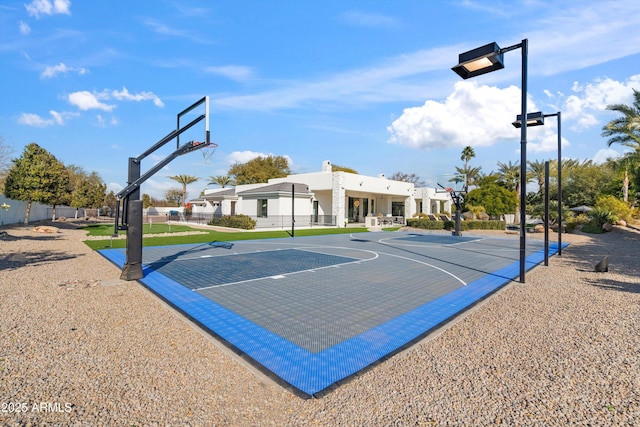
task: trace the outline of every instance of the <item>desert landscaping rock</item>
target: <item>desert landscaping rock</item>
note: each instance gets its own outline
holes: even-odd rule
[[[551,257],[549,267],[539,266],[527,274],[527,284],[513,283],[451,325],[418,344],[355,377],[320,398],[304,400],[279,387],[235,357],[136,282],[120,283],[120,270],[82,243],[86,233],[72,228],[70,219],[56,234],[35,233],[29,228],[6,228],[0,246],[0,425],[143,426],[406,426],[485,425],[562,426],[566,425],[635,426],[640,418],[640,232],[615,226],[611,232],[599,235],[563,234],[563,241],[572,243],[560,256]],[[606,255],[609,261],[609,273],[595,273],[592,267]],[[500,232],[485,232],[513,239],[519,236]],[[543,238],[535,232],[526,237]]]

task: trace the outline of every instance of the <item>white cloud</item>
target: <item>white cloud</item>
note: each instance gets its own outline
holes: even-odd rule
[[[103,103],[98,100],[100,99],[109,98],[104,94],[91,93],[87,91],[78,91],[80,92],[75,92],[68,95],[68,102],[71,104],[76,106],[82,110],[98,109],[109,112],[113,110],[117,106]]]
[[[54,124],[54,119],[45,119],[36,114],[28,113],[22,113],[18,119],[18,123],[30,126],[39,127],[44,127],[49,126]]]
[[[433,71],[445,70],[451,67],[451,51],[460,51],[461,47],[457,45],[418,51],[393,57],[380,64],[325,76],[314,81],[285,81],[280,87],[257,94],[222,97],[217,97],[211,101],[222,108],[258,110],[266,110],[297,107],[315,102],[332,102],[350,105],[356,104],[369,105],[373,103],[404,101],[418,101],[430,96],[444,94],[445,86],[440,80],[425,81],[424,74]]]
[[[20,21],[19,24],[19,29],[20,33],[24,35],[28,35],[31,31],[31,29],[29,25],[22,21]]]
[[[602,121],[599,117],[606,109],[607,105],[618,104],[625,104],[630,105],[633,101],[633,87],[637,90],[640,88],[640,73],[630,77],[626,82],[622,82],[608,78],[601,79],[597,79],[593,82],[583,84],[575,82],[572,88],[573,94],[565,98],[562,106],[563,118],[572,122],[571,129],[577,131],[584,130],[602,123]]]
[[[135,94],[131,94],[124,85],[122,91],[114,90],[111,93],[114,98],[118,100],[136,101],[137,102],[147,100],[152,100],[154,104],[158,107],[163,107],[164,105],[160,98],[152,92],[142,92]]]
[[[487,86],[478,86],[477,82],[464,81],[456,83],[454,91],[443,103],[427,100],[423,106],[405,109],[402,115],[387,128],[391,135],[389,142],[421,149],[464,147],[469,145],[474,147],[489,146],[501,141],[519,139],[519,132],[511,124],[516,118],[516,112],[520,111],[520,89],[512,86],[503,89]],[[535,106],[529,100],[528,111],[535,111]]]
[[[601,164],[605,163],[609,158],[613,159],[617,158],[621,156],[621,154],[615,150],[610,148],[605,148],[607,149],[601,149],[595,154],[593,158],[593,162],[597,164]]]
[[[265,157],[268,155],[263,153],[250,151],[235,151],[228,156],[228,160],[229,164],[241,163],[245,163],[255,158],[260,157]]]
[[[60,63],[60,64],[52,66],[47,66],[40,76],[41,79],[47,78],[51,78],[55,77],[60,74],[65,74],[71,72],[76,72],[81,75],[86,74],[87,70],[81,67],[82,68],[67,67],[64,63]]]
[[[42,15],[46,15],[65,14],[70,15],[71,0],[53,0],[53,4],[50,0],[34,0],[25,6],[26,9],[29,15],[38,18]]]
[[[274,156],[274,153],[265,154],[265,153],[249,151],[237,151],[233,152],[227,157],[227,161],[231,164],[240,163],[245,163],[258,157]],[[293,164],[291,157],[287,155],[283,155],[287,160],[290,168]]]
[[[203,69],[208,73],[220,75],[229,79],[242,82],[249,80],[253,76],[253,72],[250,67],[234,65],[228,65],[224,66],[210,66]]]
[[[44,118],[36,114],[28,113],[22,113],[18,119],[18,123],[30,126],[39,127],[45,127],[50,126],[55,124],[60,125],[64,125],[67,120],[74,117],[78,116],[78,113],[68,112],[58,112],[54,110],[50,110],[49,113],[51,116],[51,118]]]
[[[107,184],[107,192],[112,191],[116,194],[120,192],[124,187],[120,183],[116,183],[112,182]]]

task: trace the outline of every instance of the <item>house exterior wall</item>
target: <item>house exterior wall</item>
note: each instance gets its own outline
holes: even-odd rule
[[[435,188],[424,187],[416,189],[414,197],[415,200],[416,212],[419,212],[418,208],[422,202],[422,213],[428,214],[451,213],[453,203],[449,193],[436,192]]]
[[[339,171],[333,172],[329,161],[324,161],[322,167],[322,171],[288,176],[284,178],[270,179],[268,183],[236,186],[235,194],[242,194],[237,197],[236,213],[257,217],[258,212],[257,199],[268,199],[268,215],[279,216],[291,215],[291,196],[285,191],[245,194],[240,193],[269,185],[293,182],[307,185],[312,194],[311,198],[296,198],[295,215],[313,215],[314,200],[317,202],[317,215],[335,216],[337,226],[343,226],[349,221],[365,222],[364,213],[373,216],[381,215],[388,216],[392,215],[392,203],[400,203],[404,210],[404,218],[412,217],[418,211],[421,202],[423,212],[430,213],[439,210],[441,203],[450,213],[451,201],[448,194],[437,193],[431,188],[415,189],[414,184],[386,179],[384,176],[373,177]],[[221,213],[228,216],[231,212],[231,200],[221,200],[220,205]],[[205,191],[205,196],[213,196],[218,190]],[[210,211],[214,208],[209,204],[205,209]],[[359,205],[354,207],[356,199]]]

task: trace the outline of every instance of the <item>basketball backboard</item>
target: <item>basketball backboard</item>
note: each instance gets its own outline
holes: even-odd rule
[[[458,193],[465,191],[466,178],[466,174],[441,174],[436,176],[435,182],[436,184],[436,193],[449,193],[453,192]]]
[[[181,119],[195,109],[201,106],[201,117],[203,117],[205,122],[204,131],[204,138],[202,142],[204,142],[205,146],[209,146],[210,142],[209,117],[209,96],[204,96],[204,97],[181,112],[177,114],[177,119],[176,132],[181,131],[182,127],[181,126]],[[176,138],[176,149],[180,147],[180,134],[178,134]],[[198,137],[197,140],[201,140]]]

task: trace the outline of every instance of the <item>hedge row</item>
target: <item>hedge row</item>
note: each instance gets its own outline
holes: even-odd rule
[[[409,218],[407,221],[407,225],[411,227],[432,230],[451,230],[455,229],[455,221],[451,220],[445,221],[437,221],[421,218]],[[506,225],[505,221],[497,220],[480,221],[476,220],[467,220],[465,221],[461,221],[461,231],[470,230],[506,230]]]
[[[208,222],[208,225],[226,227],[231,228],[251,230],[255,228],[256,221],[248,216],[239,214],[237,215],[229,216],[225,216],[218,218],[214,218]]]

